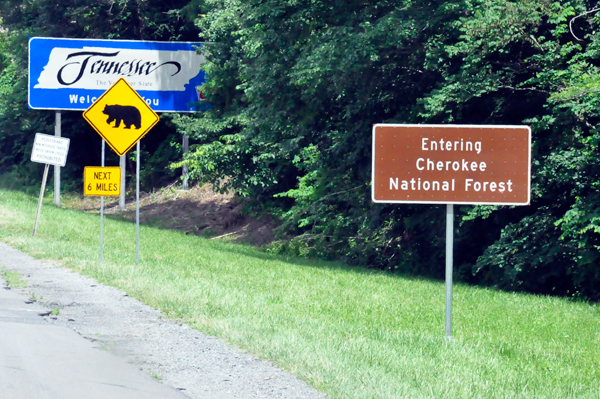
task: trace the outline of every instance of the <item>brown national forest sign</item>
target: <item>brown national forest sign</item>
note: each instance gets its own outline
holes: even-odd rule
[[[426,125],[400,125],[378,124],[373,127],[373,156],[372,197],[374,202],[399,203],[495,204],[502,205],[528,205],[530,200],[530,184],[531,132],[529,126]]]

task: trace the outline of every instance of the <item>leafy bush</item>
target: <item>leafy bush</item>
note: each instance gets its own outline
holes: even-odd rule
[[[457,213],[464,218],[457,235],[456,260],[462,280],[510,289],[598,298],[598,275],[594,271],[598,257],[597,160],[598,139],[597,122],[598,53],[597,16],[593,11],[569,23],[587,10],[585,2],[532,0],[521,2],[490,0],[431,2],[336,2],[208,0],[209,12],[197,21],[207,40],[205,69],[210,78],[203,88],[214,108],[201,116],[176,120],[179,130],[195,138],[198,143],[186,160],[195,178],[219,184],[268,207],[282,220],[282,241],[273,249],[315,256],[338,258],[379,268],[441,277],[443,268],[443,213],[438,206],[389,206],[370,203],[371,126],[376,123],[530,124],[534,130],[532,200],[530,207],[462,207]]]

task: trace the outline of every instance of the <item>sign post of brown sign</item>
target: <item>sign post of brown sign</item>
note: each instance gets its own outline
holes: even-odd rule
[[[406,125],[378,124],[373,126],[372,198],[374,202],[389,203],[405,203],[446,204],[446,284],[445,334],[451,340],[452,320],[452,292],[454,213],[453,204],[528,205],[530,200],[531,130],[528,126],[421,125]]]
[[[514,205],[528,205],[530,200],[530,187],[531,129],[526,126],[478,126],[456,125],[400,125],[378,124],[373,127],[373,162],[372,197],[374,202],[395,203],[424,203]]]

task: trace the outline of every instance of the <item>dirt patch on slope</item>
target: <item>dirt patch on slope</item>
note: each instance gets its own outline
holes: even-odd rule
[[[257,219],[244,214],[244,203],[230,194],[220,194],[214,191],[211,185],[195,186],[188,190],[180,190],[175,183],[151,193],[140,193],[140,224],[181,231],[185,233],[207,237],[213,239],[221,239],[258,246],[267,244],[274,240],[273,230],[275,226],[273,219],[266,215]],[[135,222],[136,206],[134,192],[126,200],[126,209],[120,210],[118,203],[118,198],[105,197],[105,214],[109,217]],[[91,213],[99,213],[100,201],[99,197],[85,197],[76,201],[68,201],[67,207]]]

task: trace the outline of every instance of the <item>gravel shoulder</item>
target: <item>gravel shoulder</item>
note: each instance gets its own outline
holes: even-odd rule
[[[310,387],[297,378],[254,356],[229,345],[217,338],[206,335],[185,325],[168,320],[158,311],[128,296],[123,291],[103,285],[92,279],[48,263],[36,260],[3,243],[0,243],[0,265],[7,270],[18,272],[29,283],[26,288],[14,289],[22,294],[24,302],[32,298],[50,311],[56,307],[60,310],[58,316],[48,315],[43,318],[49,323],[70,328],[83,337],[98,344],[103,349],[136,365],[164,384],[175,388],[191,398],[223,399],[234,398],[325,398],[326,395]]]

